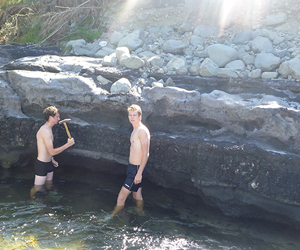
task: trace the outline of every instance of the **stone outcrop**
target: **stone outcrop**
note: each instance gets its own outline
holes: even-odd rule
[[[134,102],[143,108],[143,121],[149,128],[152,136],[147,175],[148,180],[165,187],[179,189],[196,195],[207,203],[218,208],[228,215],[268,219],[300,227],[300,202],[299,189],[300,167],[298,154],[300,147],[299,126],[300,56],[297,11],[298,2],[290,0],[285,6],[291,15],[286,15],[280,7],[282,1],[273,0],[274,8],[249,21],[244,14],[238,24],[236,15],[217,23],[197,19],[200,12],[203,17],[212,7],[211,3],[195,5],[195,0],[160,1],[140,1],[135,8],[120,20],[111,12],[109,28],[96,42],[88,43],[83,39],[71,41],[65,45],[72,50],[72,55],[64,56],[56,49],[25,51],[2,46],[0,64],[5,64],[0,71],[0,163],[2,167],[27,165],[36,155],[36,132],[43,122],[42,110],[49,105],[56,105],[61,111],[61,118],[72,118],[69,128],[76,141],[76,145],[57,157],[61,164],[77,165],[116,174],[123,173],[128,160],[129,139],[131,127],[127,120],[126,107]],[[68,139],[63,127],[54,126],[55,145],[61,145]],[[255,1],[241,1],[242,10],[251,9]],[[297,27],[297,32],[289,27]]]
[[[298,152],[300,148],[299,125],[299,84],[294,81],[241,81],[237,78],[203,78],[178,75],[153,74],[145,76],[143,71],[102,67],[99,59],[84,57],[62,57],[54,56],[27,57],[16,60],[4,66],[1,72],[1,104],[0,120],[1,132],[0,159],[2,167],[17,166],[26,164],[36,156],[36,144],[35,135],[39,127],[43,123],[42,110],[49,105],[56,105],[61,111],[61,118],[72,118],[69,129],[76,142],[75,146],[57,157],[61,164],[77,165],[116,174],[124,173],[124,166],[128,160],[129,138],[131,130],[126,111],[127,106],[133,103],[141,105],[143,112],[143,121],[149,127],[152,137],[147,177],[150,181],[168,188],[177,188],[196,195],[207,203],[220,209],[228,215],[261,218],[292,224],[296,227],[300,225],[299,210],[300,206],[299,185],[298,181],[300,176]],[[54,129],[55,145],[62,145],[67,139],[64,128],[57,125]],[[129,90],[112,91],[113,87],[120,79]]]

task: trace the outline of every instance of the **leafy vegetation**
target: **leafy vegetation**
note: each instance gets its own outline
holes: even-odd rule
[[[0,0],[0,9],[4,9],[10,6],[21,4],[30,4],[35,2],[38,0]]]
[[[102,15],[110,2],[109,0],[80,0],[76,1],[72,0],[66,0],[62,2],[62,6],[58,6],[57,1],[41,0],[0,0],[0,43],[9,43],[13,42],[22,43],[29,43],[59,46],[62,41],[67,41],[75,39],[83,39],[87,42],[92,42],[100,37],[104,30],[102,27]]]
[[[97,28],[93,29],[92,26],[92,20],[93,19],[89,18],[82,24],[84,25],[76,25],[74,29],[70,34],[70,35],[64,38],[64,41],[74,40],[84,38],[86,42],[92,42],[100,37],[104,30],[105,29]]]
[[[40,36],[40,32],[42,27],[41,24],[37,24],[27,30],[23,30],[23,31],[18,37],[14,39],[14,42],[27,44],[28,43],[37,43],[41,41],[42,39]]]

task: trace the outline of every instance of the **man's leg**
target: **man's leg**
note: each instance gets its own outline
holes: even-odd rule
[[[30,190],[30,196],[33,200],[35,197],[36,192],[38,192],[44,185],[46,181],[46,176],[41,176],[35,175],[34,187]]]
[[[133,192],[133,196],[135,200],[143,200],[142,193],[142,187],[141,187],[136,191],[138,192]]]
[[[45,184],[46,180],[47,177],[45,176],[41,176],[35,175],[35,178],[34,185],[39,186],[41,186]]]
[[[46,181],[45,185],[47,189],[47,190],[51,190],[53,186],[53,181],[52,183],[53,177],[53,170],[52,172],[48,172],[46,177]]]
[[[117,204],[114,209],[112,213],[112,216],[116,215],[120,210],[122,210],[125,204],[125,202],[128,196],[131,192],[132,191],[130,191],[124,187],[122,185],[122,187],[119,193],[117,200]]]
[[[140,214],[142,214],[144,205],[144,203],[142,195],[142,188],[139,188],[137,192],[133,192],[133,198],[135,199],[137,208],[137,212]]]

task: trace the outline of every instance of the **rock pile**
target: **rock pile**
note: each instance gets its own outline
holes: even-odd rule
[[[251,27],[245,25],[246,20],[242,24],[228,18],[222,25],[218,25],[206,23],[202,20],[197,22],[194,6],[198,6],[195,1],[182,1],[174,6],[166,5],[162,8],[142,8],[128,13],[123,24],[111,17],[109,30],[98,40],[93,43],[86,43],[83,39],[67,42],[66,47],[71,48],[72,54],[76,55],[96,57],[102,59],[102,66],[109,67],[121,67],[129,69],[137,69],[144,73],[145,78],[150,73],[158,73],[168,75],[185,75],[205,77],[219,77],[263,79],[300,80],[300,34],[294,27],[298,27],[300,22],[299,18],[294,16],[292,10],[300,9],[300,4],[292,1],[287,2],[285,8],[274,0],[271,5],[272,9],[261,19],[256,19]]]

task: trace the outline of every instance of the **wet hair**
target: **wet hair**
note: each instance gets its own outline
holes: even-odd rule
[[[137,111],[139,116],[143,115],[142,114],[142,110],[140,106],[135,104],[132,104],[132,105],[128,107],[127,111],[129,112],[130,111]]]
[[[45,120],[48,121],[50,116],[54,117],[57,113],[59,113],[58,107],[57,109],[55,106],[50,106],[46,108],[43,112]]]

